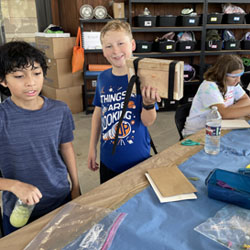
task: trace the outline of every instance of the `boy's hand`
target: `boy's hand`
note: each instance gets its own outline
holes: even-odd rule
[[[150,105],[155,103],[156,102],[160,102],[161,100],[161,99],[157,90],[157,89],[150,86],[144,86],[141,91],[142,96],[143,100],[143,103],[146,105]]]
[[[13,191],[12,191],[22,202],[27,204],[29,205],[33,205],[39,202],[42,197],[42,195],[39,189],[33,185],[18,181],[17,181],[13,187],[12,188]]]
[[[71,192],[71,196],[72,200],[76,198],[81,195],[80,188],[79,187],[73,188],[75,187],[72,187]]]
[[[93,171],[95,171],[99,169],[99,165],[96,161],[96,150],[92,150],[92,152],[90,149],[88,157],[88,168]]]

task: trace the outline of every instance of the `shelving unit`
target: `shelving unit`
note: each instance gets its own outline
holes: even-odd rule
[[[97,55],[102,53],[102,49],[89,50],[85,49],[84,51],[85,55],[85,60],[83,70],[83,79],[84,83],[83,88],[83,102],[86,115],[87,114],[92,113],[94,108],[92,104],[92,102],[95,92],[95,85],[99,72],[91,72],[87,70],[89,61],[88,55],[95,54]],[[83,34],[86,29],[85,25],[92,24],[97,24],[95,23],[102,24],[107,22],[111,19],[93,19],[87,20],[80,18],[80,20],[79,18],[82,35],[82,41],[84,40],[84,36]]]
[[[212,29],[219,30],[229,29],[232,30],[244,30],[248,29],[250,32],[250,24],[207,24],[207,17],[209,13],[209,8],[211,4],[216,7],[219,3],[220,12],[222,12],[221,7],[221,3],[226,3],[230,2],[238,5],[242,3],[249,3],[249,0],[240,1],[240,0],[231,1],[225,0],[178,0],[174,1],[168,0],[129,0],[128,10],[129,16],[129,21],[132,27],[132,32],[136,41],[138,36],[140,41],[143,33],[147,40],[152,42],[154,34],[163,34],[170,32],[192,31],[200,34],[200,50],[198,50],[187,52],[182,52],[178,51],[165,53],[158,52],[140,53],[134,53],[134,55],[140,57],[163,58],[176,58],[176,60],[183,60],[191,64],[194,60],[199,61],[200,70],[199,75],[199,80],[188,82],[184,82],[184,96],[185,94],[185,89],[190,88],[192,85],[194,95],[203,78],[203,74],[206,69],[210,56],[217,56],[223,54],[229,54],[250,55],[250,50],[230,50],[210,51],[206,51],[205,48],[206,35],[207,31]],[[192,7],[195,11],[197,5],[199,5],[199,15],[202,14],[202,19],[199,26],[185,26],[163,27],[134,27],[134,18],[138,13],[142,14],[143,10],[142,8],[148,7],[151,12],[152,16],[164,15],[163,10],[164,8],[166,10],[165,4],[169,4],[169,5],[174,13],[166,13],[176,15],[177,11],[179,11],[179,16],[181,9],[186,3],[188,7]],[[137,8],[133,7],[135,6],[140,6]],[[250,12],[249,8],[247,12]],[[184,99],[188,100],[188,97]],[[151,34],[151,37],[148,35]]]
[[[96,71],[88,71],[88,65],[89,63],[100,64],[109,64],[106,60],[102,55],[102,49],[96,49],[92,50],[84,50],[85,56],[85,60],[83,70],[83,81],[84,79],[83,96],[85,113],[88,114],[92,113],[94,108],[92,104],[93,98],[95,94],[95,90],[96,82],[98,75],[102,72]],[[82,40],[84,39],[83,32],[89,30],[93,30],[91,26],[95,25],[95,31],[99,31],[104,24],[114,19],[93,19],[87,20],[80,18],[80,20],[79,18],[82,35]],[[95,54],[95,58],[89,58],[90,54]],[[125,19],[120,19],[125,21],[127,20]],[[96,26],[97,24],[98,26],[97,28]]]
[[[241,4],[248,8],[244,10],[250,13],[249,0],[174,0],[126,0],[126,7],[127,19],[123,19],[130,23],[135,40],[153,41],[155,36],[159,37],[168,32],[178,32],[193,31],[196,36],[196,40],[200,41],[199,48],[192,51],[178,51],[165,53],[159,52],[140,53],[134,52],[134,56],[166,59],[181,60],[190,64],[195,64],[200,66],[198,77],[194,81],[184,82],[184,96],[186,100],[190,99],[190,93],[186,94],[189,90],[194,95],[200,84],[203,79],[203,74],[207,67],[207,65],[212,63],[216,60],[216,56],[223,54],[238,54],[244,56],[250,56],[250,50],[232,50],[206,51],[205,48],[206,34],[209,29],[222,30],[227,29],[239,32],[237,33],[250,31],[250,24],[207,24],[207,17],[211,10],[215,12],[222,12],[221,7],[221,3],[228,3],[230,2],[239,6]],[[199,26],[185,26],[163,27],[135,27],[133,18],[137,15],[142,14],[144,7],[148,7],[152,15],[160,15],[171,14],[179,16],[182,8],[191,7],[201,16],[201,20]],[[102,50],[98,49],[96,50],[85,50],[84,81],[84,89],[83,94],[85,110],[87,114],[92,112],[93,108],[91,104],[94,95],[95,87],[94,85],[98,75],[98,73],[94,73],[90,74],[87,69],[87,64],[108,64],[108,63],[102,54]],[[81,32],[93,30],[98,32],[104,24],[113,19],[96,19],[86,20],[80,19]],[[167,100],[166,103],[168,103],[172,100]],[[162,110],[165,110],[165,105]],[[239,39],[242,37],[236,37]]]
[[[245,19],[245,23],[241,24],[206,24],[206,31],[210,30],[212,29],[221,31],[222,30],[232,30],[234,33],[237,40],[240,40],[243,36],[243,34],[250,31],[250,23],[246,24],[246,20]],[[246,13],[250,13],[250,11],[249,0],[236,0],[232,1],[222,0],[206,0],[206,4],[207,12],[205,13],[209,13],[210,9],[217,9],[221,7],[221,4],[224,4],[231,3],[238,6],[242,7],[245,11]],[[205,63],[209,62],[210,63],[212,58],[213,61],[216,60],[216,56],[222,55],[225,54],[237,54],[242,57],[249,57],[250,59],[250,50],[236,49],[238,50],[230,50],[208,51],[204,51],[205,57]],[[246,91],[247,95],[250,92],[246,89],[248,84],[244,86],[244,81],[243,83],[243,87]],[[245,76],[244,79],[246,79]],[[249,80],[250,82],[250,77]]]
[[[134,27],[134,17],[139,14],[142,14],[143,10],[142,8],[148,7],[148,8],[153,16],[165,15],[164,11],[166,11],[165,3],[170,7],[167,14],[171,14],[176,16],[180,15],[181,10],[186,4],[196,10],[197,4],[199,5],[199,15],[206,12],[205,11],[206,6],[204,0],[178,0],[174,1],[168,0],[152,0],[154,1],[146,0],[129,0],[128,10],[129,16],[129,20],[135,40],[139,37],[143,36],[140,34],[146,34],[148,40],[154,41],[154,36],[162,35],[168,32],[179,32],[192,31],[199,34],[199,35],[203,40],[205,37],[205,30],[204,25],[206,16],[202,15],[199,26],[195,26],[153,27]],[[160,52],[138,53],[134,53],[134,56],[142,57],[159,58],[163,59],[184,60],[186,63],[193,64],[195,57],[198,65],[204,65],[204,60],[205,54],[201,52],[205,50],[205,44],[201,43],[200,48],[193,51],[177,51],[164,53]],[[177,102],[172,100],[165,99],[162,106],[160,106],[160,110],[171,110],[175,109]],[[200,80],[195,79],[194,81],[184,82],[184,95],[186,88],[191,88],[195,90],[199,88]],[[203,73],[203,69],[201,68],[198,78],[201,79]],[[171,10],[176,12],[175,13],[171,13]],[[189,97],[185,98],[189,101]],[[136,7],[139,6],[140,10]]]

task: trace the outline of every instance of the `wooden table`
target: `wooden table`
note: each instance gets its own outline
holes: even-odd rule
[[[183,146],[178,142],[172,146],[121,174],[107,182],[84,194],[73,201],[79,204],[91,206],[91,207],[115,209],[119,207],[136,194],[146,188],[149,184],[145,177],[145,173],[147,169],[163,166],[170,166],[174,164],[179,165],[193,155],[202,149],[204,145],[192,146]],[[59,208],[22,228],[5,237],[0,239],[0,249],[16,250],[25,248],[25,247],[42,229],[55,215],[61,208]],[[205,131],[203,130],[189,137],[190,139],[204,143],[205,135]],[[86,217],[86,222],[89,220]]]

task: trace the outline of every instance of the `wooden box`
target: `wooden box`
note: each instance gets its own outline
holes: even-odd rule
[[[157,59],[148,58],[144,58],[139,61],[138,70],[138,75],[140,79],[141,84],[141,88],[144,86],[151,86],[157,88],[159,94],[161,98],[169,98],[168,92],[169,86],[168,87],[169,70],[169,65],[173,60]],[[184,81],[184,61],[178,61],[175,67],[175,74],[174,87],[173,100],[179,100],[183,97]],[[126,61],[128,69],[128,79],[130,79],[135,73],[134,69],[133,60],[137,57],[132,57]],[[136,89],[134,86],[133,92],[136,93]]]
[[[116,19],[126,18],[125,17],[125,7],[123,2],[118,3],[114,3],[113,1],[113,17]]]

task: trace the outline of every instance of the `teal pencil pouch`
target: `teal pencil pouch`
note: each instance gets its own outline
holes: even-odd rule
[[[205,181],[206,186],[207,184],[208,196],[211,198],[234,204],[247,209],[250,209],[250,176],[221,169],[213,169],[208,176]]]

